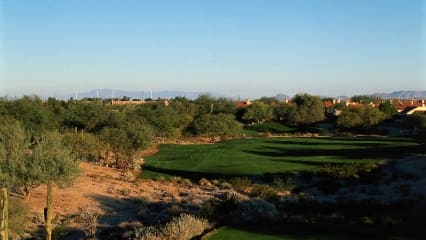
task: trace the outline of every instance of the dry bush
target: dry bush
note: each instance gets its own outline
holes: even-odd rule
[[[126,171],[121,171],[119,177],[120,180],[131,182],[134,182],[136,178],[135,178],[134,174],[130,171],[128,170],[124,170]]]
[[[252,180],[247,177],[238,177],[230,180],[230,182],[234,188],[241,190],[243,190],[250,187],[252,184]]]
[[[212,183],[208,180],[205,178],[201,178],[199,181],[199,185],[204,186],[212,186]]]
[[[180,183],[182,180],[182,178],[178,176],[174,176],[170,178],[170,182],[175,183]]]
[[[218,179],[214,179],[210,181],[212,182],[211,183],[216,186],[219,186],[220,182]]]
[[[231,183],[225,181],[221,183],[220,186],[222,188],[229,189],[233,187]]]
[[[192,185],[192,183],[190,179],[186,178],[184,178],[181,183],[184,185]]]
[[[178,217],[173,219],[168,223],[162,226],[158,227],[147,227],[136,229],[136,234],[139,240],[161,240],[165,239],[172,240],[188,240],[200,235],[208,229],[212,227],[210,223],[207,220],[187,214],[183,214]]]
[[[98,225],[99,211],[87,208],[81,208],[80,211],[79,215],[77,215],[77,219],[76,217],[77,222],[82,223],[85,231],[88,238],[92,238],[95,236],[97,227]]]

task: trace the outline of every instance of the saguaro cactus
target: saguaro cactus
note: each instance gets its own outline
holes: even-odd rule
[[[7,190],[6,188],[2,188],[0,192],[0,234],[1,240],[8,240],[8,197]]]
[[[52,238],[52,182],[50,181],[48,181],[47,186],[47,205],[45,209],[45,220],[46,236],[46,240],[51,240]]]

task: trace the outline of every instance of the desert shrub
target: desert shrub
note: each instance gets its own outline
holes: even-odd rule
[[[198,185],[205,186],[211,186],[212,185],[210,181],[204,178],[201,178],[198,183],[200,184]]]
[[[231,212],[233,216],[231,221],[235,221],[235,223],[255,223],[260,221],[264,221],[269,222],[274,220],[278,216],[278,212],[275,207],[275,205],[265,200],[261,199],[252,199],[244,201],[239,203],[235,211]]]
[[[182,180],[182,178],[178,176],[174,176],[169,179],[171,181],[169,182],[176,183],[180,183]]]
[[[336,192],[344,183],[349,184],[356,184],[360,182],[365,183],[371,183],[380,179],[380,171],[377,170],[377,165],[373,162],[369,162],[364,164],[352,163],[340,165],[326,164],[322,167],[319,173],[320,178],[318,186],[318,189],[327,194],[332,194]],[[344,180],[343,182],[340,180]]]
[[[131,189],[129,188],[121,188],[123,189],[119,189],[117,190],[117,194],[119,194],[125,196],[129,196],[131,193]]]
[[[233,204],[237,203],[243,200],[243,195],[235,191],[231,190],[231,191],[226,192],[220,197],[222,201],[227,202],[231,202]]]
[[[162,182],[163,182],[167,179],[163,176],[161,175],[159,176],[154,180],[156,180]]]
[[[178,217],[173,219],[168,223],[162,226],[156,227],[143,227],[136,230],[136,234],[139,240],[158,240],[162,239],[175,240],[188,240],[198,236],[208,229],[212,227],[210,223],[205,219],[197,217],[187,214],[183,214]]]
[[[279,197],[276,190],[270,187],[269,187],[265,189],[260,193],[259,197],[266,200],[271,201],[275,201],[279,199]]]
[[[218,186],[220,183],[220,181],[216,179],[212,179],[214,180],[211,180],[211,183],[216,186]]]
[[[357,179],[359,178],[359,173],[364,172],[369,172],[376,167],[376,164],[372,162],[368,162],[370,163],[361,164],[353,163],[340,165],[326,164],[322,167],[320,171],[323,175],[327,175],[331,177],[346,179],[352,178]]]
[[[295,197],[300,201],[298,202],[305,203],[310,203],[314,201],[314,197],[308,193],[303,192],[299,192]]]
[[[201,207],[200,212],[201,215],[210,219],[216,218],[221,216],[225,216],[227,215],[237,207],[239,202],[242,201],[242,196],[236,192],[232,191],[228,192],[227,192],[221,196],[220,195],[220,200],[214,200],[212,199],[207,201],[203,203]]]
[[[91,238],[95,237],[96,231],[98,224],[99,212],[96,210],[88,208],[80,208],[80,212],[77,216],[76,221],[82,224],[83,228],[83,229],[88,237]]]
[[[249,196],[254,197],[258,197],[262,198],[266,200],[276,200],[278,197],[276,190],[267,185],[257,184],[253,184],[251,190],[249,193]]]
[[[225,181],[223,182],[221,182],[220,185],[221,188],[229,189],[233,187],[234,186],[230,183]]]
[[[190,179],[186,178],[184,178],[181,182],[182,184],[187,185],[192,185],[192,183]]]
[[[252,182],[249,178],[245,177],[238,177],[230,180],[230,182],[234,188],[238,189],[242,189],[247,188],[250,186],[251,186]]]
[[[293,178],[287,177],[289,178],[282,178],[274,179],[274,184],[275,188],[276,188],[282,191],[289,191],[291,192],[295,187],[295,182]]]
[[[209,201],[205,201],[202,205],[199,212],[201,216],[203,216],[210,219],[214,218],[218,213],[219,209],[220,206],[219,201],[211,200],[207,200]]]

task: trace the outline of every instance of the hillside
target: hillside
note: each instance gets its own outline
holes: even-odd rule
[[[376,93],[372,95],[383,98],[397,98],[406,99],[415,98],[417,99],[426,98],[426,91],[395,91],[391,93]]]

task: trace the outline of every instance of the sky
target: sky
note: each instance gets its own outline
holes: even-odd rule
[[[102,88],[110,88],[126,90],[170,90],[212,92],[232,96],[250,97],[273,96],[280,92],[289,95],[305,92],[316,95],[331,96],[366,94],[399,90],[426,90],[426,1],[412,0],[260,0],[96,0],[0,0],[0,96],[19,96],[23,94],[36,94],[53,96]]]

